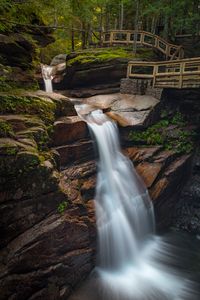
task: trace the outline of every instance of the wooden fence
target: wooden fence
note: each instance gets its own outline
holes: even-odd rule
[[[151,80],[153,87],[158,88],[200,88],[200,56],[195,58],[191,58],[172,61],[154,62],[135,61],[131,61],[128,63],[127,76],[128,78],[141,79],[147,79]]]
[[[111,31],[103,32],[102,37],[102,41],[103,45],[107,45],[112,46],[117,44],[120,45],[130,45],[134,43],[134,37],[136,37],[136,43],[141,45],[148,46],[154,48],[158,50],[163,54],[165,55],[166,59],[174,60],[176,59],[180,59],[184,57],[184,51],[182,47],[183,46],[179,46],[172,44],[169,43],[160,37],[154,34],[145,31],[123,30],[113,30]]]

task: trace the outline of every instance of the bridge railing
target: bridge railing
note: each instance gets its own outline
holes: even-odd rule
[[[160,37],[154,34],[145,31],[123,30],[113,30],[111,31],[103,32],[102,37],[102,39],[103,45],[107,45],[112,46],[116,44],[122,45],[123,44],[129,45],[134,43],[134,36],[136,35],[137,38],[136,43],[141,45],[148,46],[152,47],[157,49],[167,57],[165,58],[172,60],[176,59],[180,59],[184,57],[184,51],[182,47],[183,46],[180,46],[169,43]]]
[[[147,79],[151,80],[153,87],[158,88],[200,88],[200,57],[195,57],[197,58],[192,58],[172,61],[154,62],[135,61],[131,61],[128,63],[127,74],[127,78],[140,79]]]

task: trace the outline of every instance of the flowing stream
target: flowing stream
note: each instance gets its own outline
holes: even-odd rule
[[[54,67],[46,65],[42,65],[41,67],[42,71],[42,74],[45,86],[45,91],[48,92],[53,92],[52,80],[53,78],[52,72]]]
[[[121,153],[116,124],[99,110],[88,113],[86,105],[76,105],[78,115],[86,121],[97,146],[99,157],[95,203],[98,234],[98,254],[97,265],[90,279],[79,292],[80,297],[71,298],[69,299],[95,300],[99,299],[108,300],[167,300],[200,299],[193,295],[194,287],[192,281],[181,275],[174,266],[177,262],[176,247],[171,245],[161,238],[155,235],[154,230],[154,213],[152,203],[149,197],[148,192],[142,181],[136,172],[130,160]]]

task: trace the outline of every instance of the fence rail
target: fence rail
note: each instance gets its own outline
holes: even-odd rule
[[[158,88],[200,88],[200,56],[195,58],[183,59],[179,60],[158,62],[131,61],[128,63],[127,74],[127,78],[142,79],[147,79],[151,80],[153,87]]]
[[[112,46],[116,44],[122,45],[123,44],[128,45],[133,44],[135,39],[134,39],[136,36],[136,43],[141,45],[148,46],[155,48],[165,55],[166,59],[174,60],[176,59],[180,59],[184,57],[184,51],[182,46],[180,46],[169,43],[160,37],[154,34],[145,31],[123,30],[110,30],[112,31],[103,32],[102,37],[102,39],[103,45],[107,45]]]

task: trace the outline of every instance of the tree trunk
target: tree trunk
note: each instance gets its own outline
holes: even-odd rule
[[[124,16],[124,6],[122,1],[121,0],[120,7],[120,23],[119,21],[120,25],[119,23],[120,27],[119,25],[120,28],[118,29],[123,30]]]
[[[74,36],[74,31],[73,26],[72,24],[71,37],[71,47],[72,53],[75,49]]]
[[[86,27],[84,21],[82,24],[82,32],[81,36],[82,44],[82,49],[85,49],[86,47]]]
[[[138,24],[139,8],[139,0],[136,0],[136,7],[135,22],[134,34],[133,47],[133,53],[136,54],[137,50],[137,38]]]
[[[169,17],[166,15],[165,14],[164,21],[164,38],[168,40],[169,32]]]

